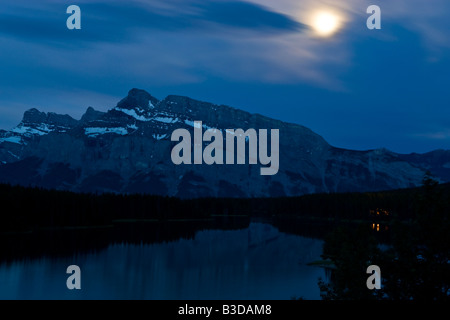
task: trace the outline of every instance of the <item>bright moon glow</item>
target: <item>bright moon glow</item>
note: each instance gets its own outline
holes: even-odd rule
[[[322,12],[317,14],[314,18],[313,23],[312,22],[313,27],[318,34],[322,36],[329,36],[333,34],[338,29],[339,25],[339,20],[338,16],[328,12]]]

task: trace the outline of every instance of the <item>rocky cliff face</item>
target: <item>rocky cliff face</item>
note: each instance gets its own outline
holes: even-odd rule
[[[439,155],[439,161],[431,160],[425,155],[399,155],[386,150],[358,151],[345,150],[332,147],[321,137],[303,126],[283,122],[229,107],[194,100],[187,97],[169,96],[160,101],[143,90],[132,89],[127,96],[107,112],[99,112],[90,107],[79,121],[67,115],[47,114],[34,109],[25,112],[22,122],[11,131],[0,131],[0,182],[84,192],[142,193],[174,196],[186,198],[207,196],[218,197],[258,197],[291,196],[317,192],[368,191],[416,186],[420,185],[426,169],[439,174],[442,181],[449,181],[450,175],[446,174],[450,166],[450,152]],[[216,128],[225,133],[225,129],[279,129],[280,136],[279,173],[270,177],[260,175],[260,165],[231,165],[174,165],[171,160],[171,149],[178,143],[170,141],[173,130],[183,128],[193,132],[194,121],[202,121],[203,129]]]

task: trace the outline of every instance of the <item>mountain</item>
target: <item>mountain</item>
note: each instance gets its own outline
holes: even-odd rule
[[[355,151],[336,148],[330,145],[320,136],[309,129],[300,125],[280,121],[226,106],[198,101],[187,97],[171,95],[160,101],[142,89],[133,89],[115,107],[105,112],[96,111],[90,106],[79,121],[67,115],[41,112],[35,109],[26,111],[22,121],[10,131],[0,131],[0,182],[80,192],[140,193],[175,196],[182,198],[209,197],[264,197],[291,196],[324,192],[372,191],[411,187],[420,185],[426,170],[432,171],[441,182],[450,182],[450,151],[437,151],[427,154],[400,155],[384,149],[365,151]],[[227,129],[269,129],[279,129],[279,170],[276,175],[266,176],[260,174],[261,165],[238,164],[234,165],[174,164],[171,159],[171,151],[178,142],[171,141],[172,132],[177,129],[186,129],[193,133],[194,121],[202,121],[203,129],[216,128],[225,135]]]

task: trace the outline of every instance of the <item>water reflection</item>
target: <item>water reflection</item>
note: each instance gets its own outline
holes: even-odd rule
[[[284,233],[267,223],[251,223],[247,228],[238,230],[206,230],[198,232],[191,238],[155,243],[114,243],[97,252],[79,253],[59,258],[51,257],[0,264],[0,299],[289,299],[294,296],[309,299],[320,299],[317,281],[319,277],[325,278],[325,271],[320,268],[308,267],[307,263],[321,258],[323,241]],[[82,272],[82,291],[68,291],[65,285],[67,277],[65,270],[71,264],[80,265]]]
[[[198,231],[209,229],[240,229],[247,228],[250,222],[250,217],[218,217],[214,219],[165,221],[159,222],[143,220],[115,221],[113,225],[109,226],[39,230],[23,234],[0,234],[0,261],[12,261],[39,258],[45,256],[54,258],[55,257],[71,256],[75,253],[83,253],[98,252],[105,249],[112,243],[147,244],[164,242],[176,240],[181,238],[192,239]]]

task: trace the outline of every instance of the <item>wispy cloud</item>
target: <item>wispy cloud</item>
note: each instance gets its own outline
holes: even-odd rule
[[[155,31],[178,32],[190,32],[203,33],[223,26],[263,33],[269,32],[278,33],[297,31],[303,28],[302,24],[288,16],[259,5],[240,1],[172,1],[165,2],[166,6],[154,6],[161,0],[157,0],[148,5],[140,1],[77,1],[82,10],[82,29],[76,32],[70,31],[65,27],[65,20],[68,16],[65,11],[66,5],[49,1],[40,1],[41,6],[37,8],[30,8],[21,1],[15,3],[16,11],[10,7],[8,11],[0,13],[0,33],[6,35],[32,41],[50,40],[54,42],[58,41],[95,42],[101,41],[112,42],[125,42],[132,41],[142,34]]]
[[[105,109],[133,87],[165,91],[175,88],[189,94],[187,88],[203,92],[205,84],[215,92],[227,91],[231,101],[246,107],[249,100],[246,90],[253,90],[258,105],[249,107],[275,117],[309,116],[308,121],[331,136],[338,137],[343,127],[352,127],[358,121],[358,145],[380,136],[376,122],[382,121],[387,129],[383,141],[391,134],[409,139],[445,139],[450,122],[441,127],[440,119],[448,118],[445,107],[450,102],[445,92],[450,65],[448,61],[450,46],[448,39],[450,3],[446,0],[434,0],[433,4],[420,0],[373,1],[367,0],[152,0],[76,0],[82,11],[82,30],[67,30],[66,25],[68,2],[57,0],[3,0],[0,16],[0,108],[4,116],[0,127],[17,111],[16,121],[7,121],[16,124],[25,109],[33,107],[78,115],[90,104]],[[319,38],[311,27],[311,17],[319,10],[331,10],[339,16],[342,28],[330,38]],[[376,3],[382,8],[382,30],[370,32],[365,25],[367,17],[366,7]],[[283,104],[272,109],[281,93]],[[386,116],[391,110],[398,111],[391,118]],[[412,135],[424,131],[422,137]],[[324,119],[324,114],[336,115]],[[432,115],[424,121],[426,113]],[[258,98],[259,93],[268,99]],[[55,92],[62,96],[56,99]],[[406,123],[411,126],[403,130]]]
[[[449,140],[450,138],[450,129],[445,129],[441,131],[438,131],[428,132],[424,133],[414,134],[414,136],[422,138],[430,139],[435,140]]]

